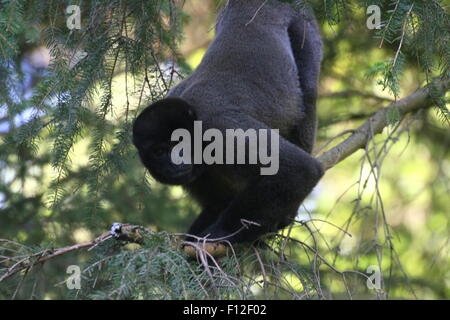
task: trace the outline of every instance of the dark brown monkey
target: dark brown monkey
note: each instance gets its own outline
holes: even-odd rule
[[[182,185],[199,203],[203,210],[188,232],[200,236],[207,236],[211,239],[224,237],[234,233],[242,227],[242,219],[257,222],[260,226],[253,225],[228,238],[231,242],[253,241],[265,233],[275,231],[288,225],[296,215],[298,207],[312,190],[324,173],[322,165],[310,155],[315,138],[316,124],[316,100],[322,50],[322,44],[316,21],[307,10],[297,10],[287,4],[278,1],[250,0],[230,0],[218,16],[216,35],[201,63],[195,71],[171,90],[166,98],[151,105],[142,112],[134,123],[133,140],[143,163],[156,180],[168,184]],[[264,165],[210,164],[174,164],[171,160],[172,141],[171,136],[175,129],[183,128],[192,133],[195,120],[202,121],[203,129],[215,128],[224,133],[226,129],[279,129],[279,171],[273,175],[261,175],[259,169]]]

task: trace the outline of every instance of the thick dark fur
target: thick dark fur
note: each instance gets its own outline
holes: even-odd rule
[[[251,241],[268,232],[276,231],[288,225],[296,215],[298,207],[323,175],[323,166],[310,155],[314,143],[316,128],[316,101],[318,80],[322,55],[322,44],[316,22],[312,15],[303,10],[295,10],[287,4],[275,1],[253,0],[231,0],[218,16],[216,36],[198,68],[169,92],[167,98],[150,106],[137,118],[133,130],[134,141],[143,162],[155,179],[163,183],[182,185],[199,203],[203,210],[187,232],[192,234],[212,238],[224,237],[242,228],[242,219],[258,222],[260,227],[253,226],[240,232],[228,239],[232,242]],[[280,160],[278,174],[270,176],[260,176],[259,165],[173,165],[170,160],[170,135],[175,128],[192,129],[193,120],[202,120],[204,129],[217,128],[223,132],[227,129],[262,129],[275,128],[280,130]]]

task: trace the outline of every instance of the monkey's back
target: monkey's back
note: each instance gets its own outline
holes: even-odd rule
[[[215,114],[231,111],[243,112],[273,128],[279,128],[282,134],[289,132],[291,128],[299,123],[302,116],[301,112],[302,94],[299,83],[297,66],[292,51],[288,30],[290,20],[297,14],[290,6],[276,1],[270,1],[263,5],[264,1],[260,0],[234,0],[229,3],[218,16],[216,34],[201,63],[192,74],[171,90],[169,95],[183,98],[196,107],[197,115],[200,120],[208,118]]]

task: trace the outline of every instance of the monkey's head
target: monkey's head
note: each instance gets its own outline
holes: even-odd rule
[[[184,100],[177,98],[166,98],[151,105],[144,110],[137,118],[133,126],[133,142],[145,167],[149,170],[150,174],[158,181],[165,184],[178,185],[182,185],[192,182],[200,173],[200,167],[193,164],[173,164],[171,156],[172,149],[178,142],[171,141],[171,137],[174,130],[179,129],[187,129],[193,137],[193,129],[196,116],[194,109]]]

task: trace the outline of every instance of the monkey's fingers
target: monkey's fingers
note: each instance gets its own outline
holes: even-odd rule
[[[198,254],[207,253],[216,258],[224,256],[228,253],[228,246],[222,243],[216,242],[209,242],[201,243],[200,242],[193,244],[185,244],[182,248],[184,253],[191,257],[196,257]]]

